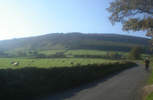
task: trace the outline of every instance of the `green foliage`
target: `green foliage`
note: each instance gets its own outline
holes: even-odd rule
[[[153,100],[153,93],[152,93],[150,94],[149,94],[145,100]]]
[[[62,59],[63,57],[70,58],[95,58],[110,59],[117,59],[115,60],[122,59],[127,59],[128,57],[128,52],[120,52],[110,51],[94,50],[85,50],[81,49],[83,50],[79,49],[81,50],[67,50],[66,52],[59,50],[55,51],[57,50],[50,50],[44,51],[40,51],[40,53],[47,55],[48,55],[48,58],[59,58],[55,56],[53,56],[57,53],[64,52],[64,56],[61,56]],[[143,54],[144,57],[146,54]]]
[[[39,53],[47,55],[51,55],[55,54],[59,52],[64,52],[66,50],[42,50],[40,51],[39,52]]]
[[[107,54],[108,58],[113,59],[121,59],[122,57],[122,55],[117,52],[107,52]]]
[[[127,31],[130,30],[138,31],[141,30],[145,30],[149,33],[148,34],[152,36],[153,34],[153,1],[151,0],[115,0],[115,1],[111,3],[109,9],[108,7],[108,11],[111,13],[110,20],[114,25],[117,22],[121,22],[123,25],[123,29]]]
[[[134,49],[133,47],[129,53],[129,58],[136,59],[140,59],[141,57],[142,51],[141,47],[134,47]]]
[[[136,31],[147,31],[147,36],[151,36],[152,40],[151,46],[151,50],[153,50],[153,37],[152,39],[153,35],[153,0],[116,0],[111,3],[109,9],[108,7],[108,11],[112,14],[111,15],[109,18],[113,25],[114,24],[118,22],[121,22],[123,25],[123,30],[127,31],[131,30]]]
[[[105,77],[116,72],[120,72],[121,70],[135,66],[136,66],[136,64],[131,62],[116,62],[118,63],[102,64],[94,64],[82,66],[69,67],[53,68],[43,69],[45,68],[28,68],[28,67],[20,69],[0,69],[0,98],[5,98],[5,100],[9,100],[13,98],[13,99],[17,100],[21,100],[34,99],[33,97],[37,97],[45,95],[70,88],[93,81],[97,79],[100,79]]]
[[[46,58],[48,57],[44,54],[37,54],[33,56],[36,58]]]
[[[153,19],[151,18],[145,18],[142,20],[134,18],[133,19],[129,19],[129,21],[125,22],[124,25],[123,29],[127,31],[130,30],[138,31],[141,30],[148,30],[148,35],[147,33],[148,36],[152,34],[151,33],[150,34],[151,30],[147,28],[149,27],[153,27]]]
[[[148,84],[151,85],[153,84],[153,70],[151,70],[151,73],[148,80]],[[153,100],[153,93],[152,93],[146,96],[145,100]],[[153,62],[151,62],[151,66],[153,64]],[[151,61],[153,60],[152,58]],[[151,67],[152,67],[152,66]],[[152,68],[151,68],[152,69]]]

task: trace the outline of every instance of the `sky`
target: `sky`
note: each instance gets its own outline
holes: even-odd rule
[[[51,33],[65,33],[72,32],[93,33],[117,33],[127,35],[131,35],[144,37],[145,32],[126,32],[122,31],[122,25],[119,23],[114,26],[113,27],[108,18],[111,14],[105,9],[109,7],[109,3],[113,1],[114,0],[0,0],[0,40],[16,38],[33,36],[46,34]]]

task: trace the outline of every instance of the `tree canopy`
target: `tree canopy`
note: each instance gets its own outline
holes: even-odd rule
[[[123,30],[127,31],[131,30],[136,31],[145,31],[148,33],[145,35],[153,37],[153,0],[115,0],[115,1],[110,3],[110,7],[106,9],[111,13],[111,16],[109,18],[113,25],[118,22],[121,22],[123,25]]]
[[[141,47],[133,47],[129,53],[129,58],[134,59],[140,59],[141,57],[142,52],[143,52]]]

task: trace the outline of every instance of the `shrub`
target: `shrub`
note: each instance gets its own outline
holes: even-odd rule
[[[142,48],[140,47],[133,47],[129,53],[129,58],[134,59],[140,59],[141,57],[142,52]]]

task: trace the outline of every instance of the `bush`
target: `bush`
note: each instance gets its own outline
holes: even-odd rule
[[[20,69],[1,69],[0,72],[0,98],[5,98],[5,100],[10,99],[19,100],[28,99],[33,97],[42,96],[48,94],[52,92],[52,93],[77,86],[85,83],[90,82],[94,80],[103,78],[115,72],[118,72],[124,69],[135,66],[137,65],[135,63],[127,62],[120,62],[122,63],[117,62],[119,63],[114,63],[97,65],[97,64],[82,66],[71,67],[51,68],[48,69],[38,68],[31,67],[31,68],[28,67]]]
[[[48,57],[44,54],[39,54],[35,55],[35,58],[46,58]]]
[[[141,57],[142,52],[142,48],[140,47],[136,47],[132,48],[129,54],[129,58],[132,59],[140,59]]]
[[[122,55],[117,52],[107,52],[107,57],[111,59],[121,59],[122,57]]]

